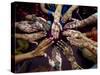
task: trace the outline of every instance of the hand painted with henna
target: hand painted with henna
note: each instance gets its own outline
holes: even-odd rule
[[[97,23],[97,16],[98,15],[94,14],[92,15],[87,18],[80,21],[76,19],[72,19],[73,21],[66,24],[65,23],[64,29],[66,29],[71,28],[69,29],[74,28],[81,28],[89,25],[93,25]]]
[[[57,42],[57,44],[63,51],[63,53],[71,64],[72,65],[72,69],[82,69],[78,64],[74,56],[74,54],[72,48],[66,43],[62,40],[61,40]]]
[[[83,38],[81,37],[83,36],[81,32],[74,30],[65,30],[65,32],[64,30],[62,34],[67,37],[79,38]]]
[[[17,38],[26,40],[30,42],[31,43],[36,43],[37,45],[37,42],[36,41],[46,36],[46,32],[41,31],[41,32],[34,33],[28,34],[20,34],[16,33],[15,36]]]
[[[65,24],[64,29],[71,29],[79,27],[81,25],[81,21],[77,19],[72,18],[72,20],[71,18],[72,22],[67,22],[69,23]]]
[[[52,35],[54,39],[58,39],[59,38],[59,34],[62,29],[62,27],[60,23],[59,22],[61,15],[62,5],[58,5],[55,11],[54,16],[54,21],[51,28],[51,35]]]
[[[59,51],[58,46],[54,46],[52,49],[52,51],[51,56],[47,56],[49,61],[49,64],[56,70],[61,70],[62,68],[62,60],[60,50]]]
[[[89,39],[80,32],[79,31],[71,30],[66,30],[68,31],[64,31],[63,34],[64,35],[65,35],[68,41],[70,41],[71,44],[76,46],[86,48],[92,53],[96,56],[97,48],[97,43],[94,41],[90,39]]]
[[[74,30],[66,30],[65,32],[64,30],[62,34],[68,38],[70,37],[70,38],[74,38],[78,40],[81,40],[82,42],[82,40],[86,42],[88,42],[97,47],[97,43],[94,41],[89,39],[82,33],[78,31]],[[75,39],[73,39],[73,40],[74,40]]]
[[[62,27],[60,23],[54,22],[51,29],[51,35],[52,35],[54,39],[58,39],[59,37],[60,32],[62,29]]]
[[[22,22],[17,22],[15,23],[15,27],[19,28],[21,31],[29,33],[39,31],[37,29],[32,27],[32,25],[27,22],[29,21],[20,21]]]
[[[29,33],[34,32],[41,30],[47,31],[51,28],[50,27],[47,22],[46,20],[41,17],[36,17],[31,21],[25,21],[17,22],[16,21],[15,26],[21,30],[21,31]]]
[[[49,24],[48,23],[45,19],[41,17],[37,17],[33,14],[32,15],[28,15],[24,17],[31,22],[30,23],[34,22],[33,23],[32,25],[35,27],[36,25],[36,28],[40,30],[44,30],[48,31],[50,28]]]

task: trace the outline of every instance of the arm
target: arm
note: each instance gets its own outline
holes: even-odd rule
[[[61,40],[57,42],[57,44],[62,50],[63,48],[63,53],[66,57],[68,61],[69,61],[72,66],[72,69],[81,69],[83,68],[79,66],[77,62],[72,49],[67,43],[62,40]]]
[[[52,25],[51,32],[52,35],[54,39],[60,38],[59,37],[60,30],[62,30],[62,27],[60,23],[59,22],[61,14],[62,6],[63,5],[58,5],[54,14],[54,21]]]
[[[53,12],[48,10],[45,8],[45,4],[42,4],[40,5],[43,12],[47,14],[52,14],[53,16]]]
[[[28,52],[28,53],[17,55],[15,55],[15,62],[16,64],[22,61],[28,60],[33,58],[34,56],[30,53],[32,52]]]
[[[68,12],[72,12],[78,8],[78,6],[75,5],[71,6],[68,10]],[[67,13],[67,12],[66,11],[66,13]]]
[[[51,38],[46,39],[48,38],[45,39],[40,43],[36,49],[30,52],[24,54],[18,55],[15,56],[15,62],[16,64],[23,61],[31,59],[38,56],[44,56],[46,49],[51,46],[51,45],[55,42],[51,40],[53,39]]]
[[[64,23],[68,21],[68,19],[71,19],[73,11],[77,9],[79,7],[75,5],[74,5],[72,6],[67,10],[69,11],[66,11],[66,12],[61,19],[62,22]]]
[[[69,29],[76,28],[80,28],[84,27],[88,25],[92,25],[97,23],[97,15],[94,14],[92,15],[87,18],[80,21],[81,20],[73,19],[75,21],[70,22],[66,24],[65,23],[64,29],[66,29],[71,28]]]
[[[35,43],[35,41],[42,38],[46,36],[46,32],[40,31],[40,32],[28,34],[20,34],[16,33],[15,36],[16,38],[23,39],[32,43]]]
[[[58,5],[54,14],[54,21],[59,22],[61,16],[62,6],[63,5]]]
[[[64,31],[63,34],[64,35],[68,37],[66,37],[68,41],[70,41],[71,44],[76,46],[81,47],[81,46],[88,49],[90,52],[96,56],[97,52],[96,54],[97,48],[97,43],[94,41],[88,38],[81,33],[81,32],[73,30],[66,30],[68,31]]]

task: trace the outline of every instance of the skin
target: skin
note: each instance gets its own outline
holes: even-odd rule
[[[36,40],[40,39],[46,36],[46,33],[42,31],[40,32],[28,34],[22,34],[16,33],[15,36],[16,38],[23,39],[30,42],[31,43],[36,43]]]
[[[92,25],[97,23],[97,15],[94,14],[92,15],[87,18],[80,21],[81,20],[74,19],[72,18],[73,21],[66,24],[65,23],[64,29],[68,29],[71,28],[69,29],[76,28],[80,28],[84,27],[88,25]]]
[[[53,17],[54,16],[54,12],[50,11],[49,10],[45,8],[45,4],[41,4],[41,6],[40,4],[41,8],[44,13],[48,14],[49,11],[50,15],[51,13]]]
[[[65,30],[67,31],[63,31],[62,34],[67,37],[70,37],[78,39],[83,39],[83,41],[85,41],[89,42],[93,45],[97,47],[97,43],[94,41],[88,38],[82,33],[78,31],[74,30]]]
[[[20,21],[22,22],[17,22],[15,23],[15,27],[20,29],[21,31],[29,33],[39,31],[37,29],[33,28],[31,24],[28,23],[28,21]]]
[[[50,37],[51,38],[47,38],[42,41],[35,50],[33,50],[30,52],[24,54],[18,55],[15,56],[15,60],[16,64],[20,62],[34,58],[38,56],[44,56],[45,53],[48,47],[49,47],[55,42],[51,40],[53,39]]]
[[[67,10],[69,11],[65,11],[67,12],[62,16],[61,21],[64,23],[71,19],[72,17],[72,15],[73,11],[77,9],[79,7],[75,5],[74,5],[72,6]]]
[[[93,59],[92,59],[94,62],[94,57],[96,62],[97,52],[97,43],[94,41],[88,38],[80,32],[79,31],[71,30],[67,30],[69,31],[65,31],[64,30],[63,35],[65,35],[68,41],[70,41],[71,44],[79,47],[86,48],[82,50],[86,50],[81,52],[85,52],[83,54],[87,56],[88,59],[89,57],[89,55],[90,54],[91,55],[92,53]],[[89,54],[87,54],[86,52],[90,53]]]
[[[91,31],[83,33],[83,34],[92,40],[97,41],[97,31],[96,27],[93,27]]]
[[[64,41],[61,40],[57,42],[57,44],[62,50],[63,48],[63,53],[71,64],[72,65],[72,69],[81,69],[83,68],[79,66],[75,58],[71,47],[67,45]]]
[[[15,22],[15,27],[20,29],[21,31],[29,33],[34,32],[36,32],[42,30],[42,31],[45,30],[46,31],[50,29],[50,28],[46,20],[40,17],[36,17],[35,15],[35,17],[31,15],[28,15],[26,16],[27,20],[25,21]]]
[[[61,56],[60,51],[59,51],[57,46],[54,46],[52,50],[52,56],[50,56],[52,57],[48,56],[49,63],[53,68],[56,67],[56,70],[61,70],[62,63],[62,59]],[[56,63],[60,63],[59,64],[57,68]]]
[[[59,38],[59,34],[62,29],[62,27],[60,23],[59,22],[60,19],[62,6],[60,5],[58,5],[54,14],[54,21],[51,28],[51,35],[52,35],[54,39],[58,39]]]

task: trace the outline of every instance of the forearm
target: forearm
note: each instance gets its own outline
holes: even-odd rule
[[[81,21],[80,25],[78,27],[82,28],[83,27],[88,26],[86,25],[91,25],[96,24],[97,20],[97,15],[94,14],[85,19]]]
[[[94,63],[98,62],[96,60],[96,56],[91,53],[87,48],[84,48],[80,49],[82,52],[83,56],[89,60],[93,61]]]
[[[82,37],[84,41],[89,43],[94,46],[97,47],[97,42],[94,41],[88,38],[84,35],[82,33]]]
[[[70,7],[68,11],[71,12],[72,12],[78,8],[78,6],[74,5],[72,7],[71,5],[71,9]]]
[[[97,47],[96,47],[90,43],[88,42],[86,42],[82,45],[84,46],[82,47],[88,49],[95,57],[97,54]]]
[[[15,57],[15,62],[16,64],[23,61],[28,60],[33,58],[33,55],[32,57],[31,52],[28,52],[28,53],[17,55]]]
[[[21,39],[28,40],[27,36],[24,35],[26,34],[20,34],[16,33],[15,36],[17,38]]]
[[[41,4],[41,8],[44,13],[49,14],[47,13],[52,14],[52,11],[50,11],[45,8],[45,4]]]
[[[62,5],[58,5],[54,14],[54,21],[59,22],[61,15]]]
[[[84,42],[83,44],[84,48],[88,48],[87,49],[91,51],[89,52],[91,52],[95,55],[96,55],[97,49],[97,42],[94,41],[88,38],[82,34],[80,35],[81,37]]]

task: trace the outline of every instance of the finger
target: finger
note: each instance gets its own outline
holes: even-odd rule
[[[41,49],[41,51],[44,51],[54,43],[54,41],[51,42]]]
[[[71,18],[71,20],[75,21],[79,21],[79,20],[75,18]]]
[[[30,41],[30,42],[35,44],[38,45],[38,42],[34,41]]]
[[[71,37],[67,37],[67,40],[70,41],[71,44],[77,46],[81,46],[82,45],[82,41],[76,39]]]
[[[62,30],[62,26],[59,22],[58,24],[61,31]]]
[[[60,48],[64,50],[64,47],[58,43],[55,44],[60,47]]]
[[[40,39],[46,36],[47,33],[45,32],[39,32],[37,33],[36,33],[34,37],[35,39],[36,40]],[[37,38],[35,38],[35,37],[36,37]]]
[[[48,39],[46,38],[41,42],[40,43],[36,49],[40,49],[40,48],[44,47],[45,43],[45,41]]]
[[[71,33],[67,30],[68,31],[63,31],[63,35],[66,36],[71,36]]]
[[[62,40],[60,40],[62,44],[63,43],[66,47],[68,45]]]
[[[58,42],[62,47],[66,47],[65,46],[62,42],[63,41],[58,41]]]
[[[72,28],[73,26],[73,24],[69,25],[69,28]]]

